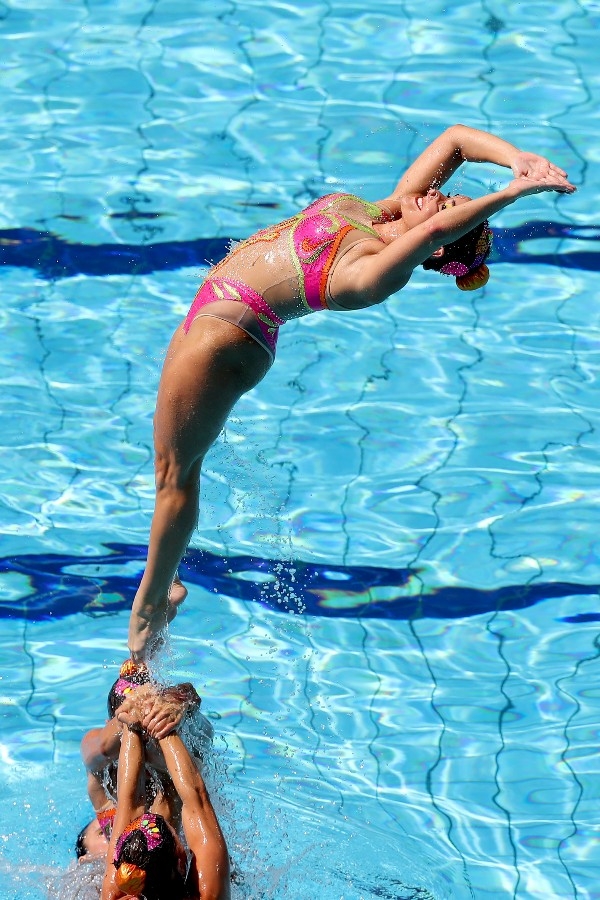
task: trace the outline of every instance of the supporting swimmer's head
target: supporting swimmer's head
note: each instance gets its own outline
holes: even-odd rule
[[[132,660],[127,660],[120,668],[119,678],[115,681],[110,690],[107,699],[108,713],[110,718],[114,717],[116,712],[128,695],[138,687],[151,681],[148,670],[143,663],[136,663]]]
[[[106,854],[108,847],[108,841],[97,819],[95,818],[82,829],[77,837],[75,848],[75,852],[78,859],[87,856],[93,856]]]
[[[486,284],[489,278],[489,270],[485,262],[491,250],[492,242],[492,233],[486,220],[459,239],[443,247],[423,263],[423,269],[438,271],[443,274],[455,276],[457,287],[466,291],[478,289]]]
[[[117,871],[116,882],[121,891],[130,896],[143,896],[148,900],[177,900],[184,896],[185,852],[174,832],[162,816],[150,813],[146,813],[131,822],[123,832],[116,844],[113,863]]]

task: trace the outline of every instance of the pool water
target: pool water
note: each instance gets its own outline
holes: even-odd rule
[[[103,722],[106,693],[126,652],[128,609],[143,566],[153,495],[151,426],[162,355],[208,264],[222,256],[230,241],[287,216],[322,193],[346,189],[376,200],[387,195],[410,160],[449,123],[466,122],[550,157],[567,170],[579,193],[531,197],[497,215],[490,283],[475,295],[457,293],[451,281],[416,273],[408,290],[364,314],[313,316],[282,328],[277,361],[262,384],[241,401],[206,464],[200,526],[181,573],[191,589],[162,662],[164,676],[195,682],[217,734],[210,780],[240,879],[235,898],[353,900],[372,898],[600,898],[598,795],[600,569],[597,542],[600,326],[594,299],[600,288],[598,154],[597,2],[417,2],[282,4],[161,0],[14,0],[0,4],[3,45],[0,240],[2,302],[0,508],[1,725],[0,900],[41,900],[69,865],[76,834],[90,816],[78,746],[84,731]],[[506,172],[473,165],[454,178],[453,187],[474,195],[505,183]]]

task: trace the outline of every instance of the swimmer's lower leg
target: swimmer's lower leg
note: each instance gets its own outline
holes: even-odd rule
[[[159,633],[174,616],[173,609],[169,610],[169,596],[173,591],[173,584],[177,575],[177,570],[197,523],[199,489],[198,478],[192,478],[185,487],[158,486],[155,509],[151,529],[147,564],[133,604],[129,628],[129,647],[133,657],[139,659],[145,656]],[[178,601],[183,601],[184,593]]]

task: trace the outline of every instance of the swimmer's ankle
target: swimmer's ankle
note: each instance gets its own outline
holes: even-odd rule
[[[168,604],[164,602],[154,607],[147,603],[141,602],[136,598],[134,602],[130,616],[128,635],[128,645],[134,661],[142,661],[155,653],[158,646],[165,642],[160,636],[168,624]]]
[[[132,660],[137,663],[147,663],[161,650],[165,643],[164,629],[155,634],[151,634],[145,637],[140,637],[140,635],[132,636],[131,631],[129,637],[129,645],[128,649]]]

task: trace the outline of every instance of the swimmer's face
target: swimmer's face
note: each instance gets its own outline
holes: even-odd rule
[[[105,855],[108,851],[108,842],[97,821],[93,820],[85,830],[83,842],[86,851],[86,855]]]
[[[401,198],[401,204],[402,220],[407,231],[426,221],[436,214],[444,209],[470,202],[471,198],[465,195],[446,195],[435,189],[431,189],[424,195],[407,195]]]

